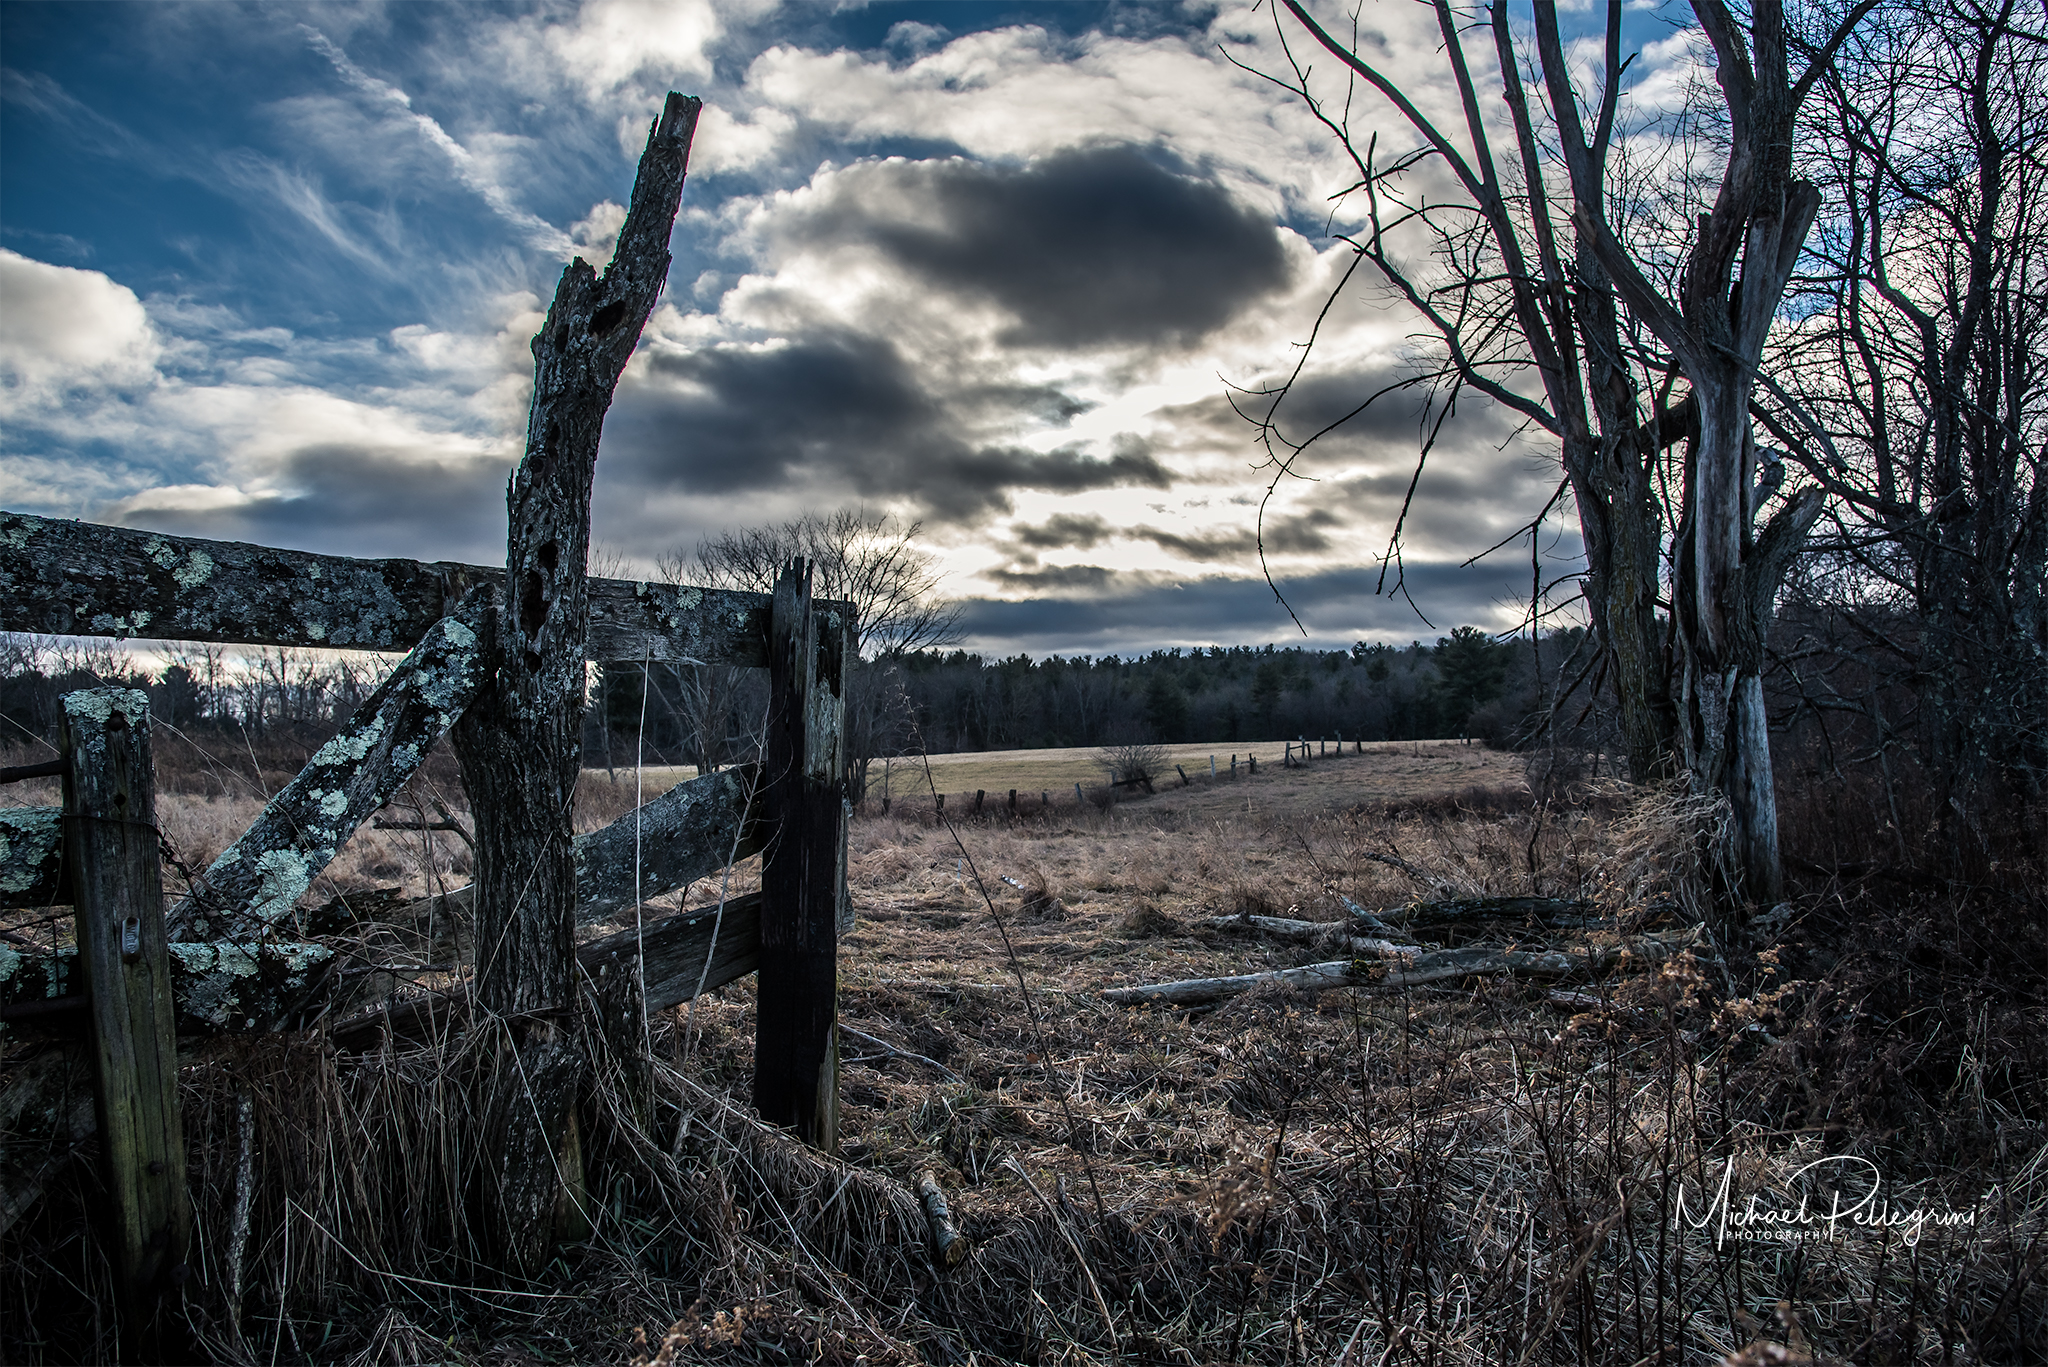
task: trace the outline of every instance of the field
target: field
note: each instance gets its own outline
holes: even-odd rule
[[[1035,809],[1046,794],[1057,802],[1071,801],[1075,783],[1090,791],[1103,786],[1111,776],[1101,750],[1093,746],[1057,749],[995,751],[875,761],[870,772],[870,804],[878,809],[883,795],[895,801],[927,802],[934,788],[955,803],[981,789],[999,803],[1015,788],[1024,810]],[[1410,791],[1492,779],[1510,771],[1519,775],[1519,763],[1485,749],[1443,742],[1370,742],[1356,755],[1356,742],[1346,742],[1345,764],[1328,771],[1313,762],[1304,773],[1326,776],[1301,782],[1316,789],[1329,782],[1351,785],[1357,801],[1400,796]],[[1208,778],[1212,758],[1220,778],[1229,779],[1233,758],[1248,773],[1247,759],[1257,758],[1264,776],[1280,772],[1285,741],[1219,742],[1159,747],[1165,757],[1157,778],[1161,788],[1179,785],[1178,765],[1195,781]],[[650,793],[696,775],[692,767],[651,767],[641,772],[641,784]]]
[[[185,1079],[202,1220],[230,1219],[237,1095],[256,1098],[258,1186],[246,1320],[213,1325],[223,1361],[625,1363],[638,1327],[657,1361],[736,1363],[1716,1363],[2035,1362],[2048,1328],[2044,1289],[2043,1010],[2025,965],[2040,946],[2039,899],[1993,889],[1912,900],[1832,879],[1742,942],[1586,983],[1473,977],[1391,992],[1267,987],[1197,1010],[1110,1005],[1103,989],[1343,959],[1342,942],[1268,934],[1250,915],[1341,924],[1345,898],[1404,924],[1425,946],[1580,948],[1696,922],[1704,904],[1697,836],[1716,814],[1675,794],[1552,777],[1534,803],[1523,756],[1424,742],[1207,782],[1143,797],[1002,811],[948,825],[914,798],[855,821],[848,854],[858,922],[841,956],[842,1152],[815,1155],[751,1119],[752,979],[646,1024],[647,1060],[599,1086],[589,1103],[595,1234],[535,1286],[482,1285],[462,1256],[464,1175],[445,1047],[350,1063],[292,1040],[199,1047]],[[316,896],[462,881],[461,845],[443,833],[367,832]],[[1857,1191],[1918,1222],[1723,1231],[1706,1213],[1725,1175],[1734,1213]],[[1526,919],[1432,922],[1416,905],[1486,897],[1587,898],[1618,921],[1550,929]],[[254,812],[252,797],[189,795],[166,800],[165,826],[191,863]],[[935,760],[941,790],[1025,788],[1026,764],[1086,765],[1093,752]],[[917,1183],[930,1172],[972,1250],[953,1268],[936,1259]],[[633,776],[587,775],[578,823],[596,825],[631,805]],[[691,906],[751,888],[757,870],[741,865],[728,883],[689,889]],[[34,1288],[46,1315],[62,1296],[12,1265],[4,1289]]]

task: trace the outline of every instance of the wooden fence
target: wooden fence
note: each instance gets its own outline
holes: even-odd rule
[[[189,1225],[175,1084],[175,1034],[321,1028],[343,1049],[450,1023],[497,1032],[500,1106],[476,1120],[496,1161],[490,1231],[509,1271],[533,1272],[549,1254],[558,1191],[579,1181],[573,1102],[584,1064],[572,1023],[578,977],[625,967],[656,1010],[749,973],[759,973],[755,1100],[764,1117],[836,1149],[836,938],[846,906],[842,728],[849,610],[812,599],[807,566],[792,563],[770,595],[586,577],[590,486],[603,414],[669,269],[668,244],[700,105],[672,94],[650,135],[614,260],[601,278],[580,259],[566,269],[540,335],[526,451],[512,482],[506,567],[344,558],[0,513],[0,630],[408,653],[361,708],[166,914],[159,886],[146,697],[129,689],[67,694],[61,808],[0,810],[0,893],[8,906],[74,906],[77,947],[52,954],[0,949],[0,1014],[9,1030],[88,1027],[94,1044],[101,1141],[117,1209],[112,1231],[135,1326],[184,1275]],[[442,736],[452,736],[475,822],[475,881],[456,895],[485,950],[461,990],[418,997],[355,1019],[335,1013],[332,951],[277,935],[325,863],[399,790]],[[570,828],[588,660],[689,662],[767,668],[773,698],[764,762],[685,782],[605,829],[577,839]],[[762,893],[579,944],[577,930],[757,853],[763,854]]]

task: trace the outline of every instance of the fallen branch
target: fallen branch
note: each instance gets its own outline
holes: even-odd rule
[[[875,1036],[846,1025],[842,1022],[838,1027],[840,1034],[857,1040],[869,1046],[882,1050],[885,1057],[900,1058],[926,1065],[954,1082],[966,1082],[960,1074],[929,1057],[899,1048]]]
[[[1339,899],[1356,922],[1383,938],[1393,939],[1402,933],[1375,914],[1348,898],[1340,895]]]
[[[1428,885],[1433,885],[1439,882],[1438,878],[1395,856],[1369,851],[1357,851],[1359,857],[1395,868],[1403,872],[1416,881]]]
[[[1282,970],[1243,975],[1144,985],[1105,991],[1102,998],[1116,1004],[1204,1005],[1275,984],[1316,991],[1343,988],[1394,990],[1436,982],[1497,974],[1532,980],[1556,980],[1597,976],[1619,966],[1636,967],[1662,963],[1698,942],[1704,932],[1698,927],[1671,936],[1647,936],[1630,946],[1614,945],[1579,951],[1534,951],[1459,949],[1417,955],[1401,969],[1359,960],[1341,960]]]
[[[925,1210],[935,1262],[942,1268],[952,1268],[965,1259],[970,1250],[970,1242],[959,1231],[952,1218],[948,1203],[932,1172],[927,1170],[919,1178],[917,1189]]]

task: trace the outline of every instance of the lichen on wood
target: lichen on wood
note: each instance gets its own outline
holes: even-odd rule
[[[763,833],[748,812],[757,776],[756,766],[745,765],[698,777],[675,787],[596,832],[577,838],[574,845],[578,894],[578,922],[602,921],[634,905],[636,870],[641,901],[681,888],[761,849]]]
[[[485,1179],[492,1240],[509,1270],[536,1276],[549,1258],[558,1194],[577,1180],[567,1142],[581,1056],[566,1009],[572,1001],[578,883],[570,815],[578,776],[592,614],[588,567],[591,491],[605,413],[672,263],[668,247],[702,102],[671,93],[649,133],[613,258],[601,276],[579,257],[564,269],[542,328],[533,341],[534,381],[524,450],[509,489],[505,606],[485,647],[493,657],[493,674],[455,728],[453,739],[476,828],[474,915],[479,955],[475,1003],[503,1023],[500,1048],[481,1089],[485,1134],[481,1147],[493,1160]],[[651,608],[702,608],[702,601],[662,603],[650,592]]]
[[[61,808],[53,807],[0,808],[0,905],[29,908],[68,902],[71,894],[62,874]]]
[[[357,559],[0,512],[0,631],[386,651],[409,650],[477,584],[503,582],[504,568],[445,562]],[[769,595],[625,580],[591,579],[589,659],[706,663],[757,667],[765,664]]]
[[[289,915],[314,878],[365,819],[389,802],[474,697],[490,668],[479,637],[494,606],[492,586],[479,585],[453,615],[440,619],[359,710],[349,725],[320,748],[296,777],[268,803],[256,821],[197,880],[173,920],[179,939],[206,939],[221,933],[256,934]]]
[[[169,946],[169,972],[178,1035],[265,1033],[289,1027],[320,997],[335,958],[333,949],[315,943],[215,941],[174,943]],[[73,997],[83,991],[75,946],[52,951],[26,952],[0,948],[0,1008]]]

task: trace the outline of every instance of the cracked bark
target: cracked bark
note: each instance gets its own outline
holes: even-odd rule
[[[672,93],[649,136],[614,257],[602,278],[580,257],[564,270],[542,331],[534,338],[535,380],[524,454],[510,486],[504,607],[487,644],[497,670],[453,731],[476,828],[477,1004],[500,1026],[502,1046],[485,1094],[486,1151],[495,1156],[486,1203],[492,1238],[507,1269],[529,1275],[543,1268],[552,1246],[558,1193],[579,1178],[563,1170],[582,1058],[571,1011],[577,883],[570,810],[578,772],[591,611],[587,573],[590,493],[604,413],[665,281],[670,261],[668,246],[701,102]]]

